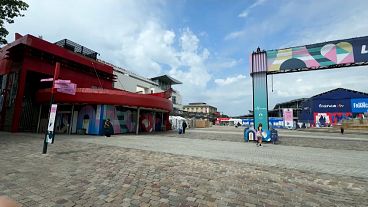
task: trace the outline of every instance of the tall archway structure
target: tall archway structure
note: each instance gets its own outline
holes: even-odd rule
[[[253,88],[253,105],[254,123],[256,127],[260,122],[267,131],[269,127],[268,114],[268,102],[267,79],[267,75],[274,74],[298,72],[307,71],[329,69],[344,67],[350,67],[368,65],[368,36],[362,37],[348,39],[331,41],[327,42],[288,48],[264,51],[259,48],[251,54],[250,61],[250,74],[252,78]]]

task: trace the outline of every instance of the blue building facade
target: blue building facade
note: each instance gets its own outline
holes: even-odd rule
[[[355,117],[359,117],[363,114],[368,112],[368,94],[366,93],[351,90],[342,88],[336,88],[338,89],[331,90],[312,97],[302,102],[301,108],[301,112],[299,117],[299,122],[309,124],[313,126],[328,126],[333,125],[340,124],[343,119],[347,119]]]

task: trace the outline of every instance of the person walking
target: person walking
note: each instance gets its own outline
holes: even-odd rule
[[[184,134],[185,134],[185,130],[187,127],[186,121],[183,121],[182,125],[183,133]]]
[[[109,137],[114,133],[113,131],[113,127],[110,121],[110,119],[107,119],[104,124],[104,133],[105,137]]]
[[[258,127],[257,128],[256,135],[257,139],[257,143],[256,144],[261,147],[262,145],[262,137],[263,139],[262,131],[263,133],[262,127],[262,123],[259,123]]]

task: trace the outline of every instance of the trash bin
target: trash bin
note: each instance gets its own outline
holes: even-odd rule
[[[245,128],[243,132],[243,137],[245,142],[248,142],[249,141],[247,133],[248,129],[249,128]]]
[[[256,137],[256,131],[252,128],[248,128],[244,129],[244,140],[245,142],[254,141]]]
[[[271,140],[274,145],[278,140],[278,131],[275,129],[271,129]]]

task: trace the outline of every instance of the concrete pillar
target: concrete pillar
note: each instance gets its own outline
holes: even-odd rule
[[[139,129],[139,125],[140,125],[139,121],[140,113],[140,108],[138,108],[137,111],[137,120],[136,133],[138,136]]]
[[[17,93],[14,106],[14,110],[13,117],[12,121],[11,132],[18,132],[19,128],[20,121],[20,117],[22,112],[22,107],[23,99],[25,88],[26,77],[27,73],[27,69],[24,64],[23,65],[20,72],[20,76],[18,79],[18,86]]]
[[[69,131],[68,134],[70,135],[72,131],[73,122],[74,114],[74,105],[75,107],[74,103],[72,106],[71,113],[71,119],[69,125],[70,123],[69,127]]]
[[[39,133],[40,121],[41,116],[42,112],[42,104],[40,104],[40,106],[38,118],[37,129],[36,133]]]
[[[251,72],[253,88],[253,103],[254,127],[256,128],[261,123],[264,130],[269,130],[268,115],[268,102],[267,79],[267,60],[265,51],[261,51],[258,47],[256,52],[252,53],[251,62]]]
[[[156,116],[155,118],[156,112],[154,111],[152,112],[153,116],[153,130],[151,131],[155,132],[155,131],[156,125],[155,127],[156,123]]]
[[[161,115],[162,119],[161,120],[161,129],[165,129],[164,128],[164,119],[163,121],[164,117],[164,112],[162,112]],[[166,125],[165,128],[166,130]],[[162,131],[163,131],[164,130],[162,130]]]

